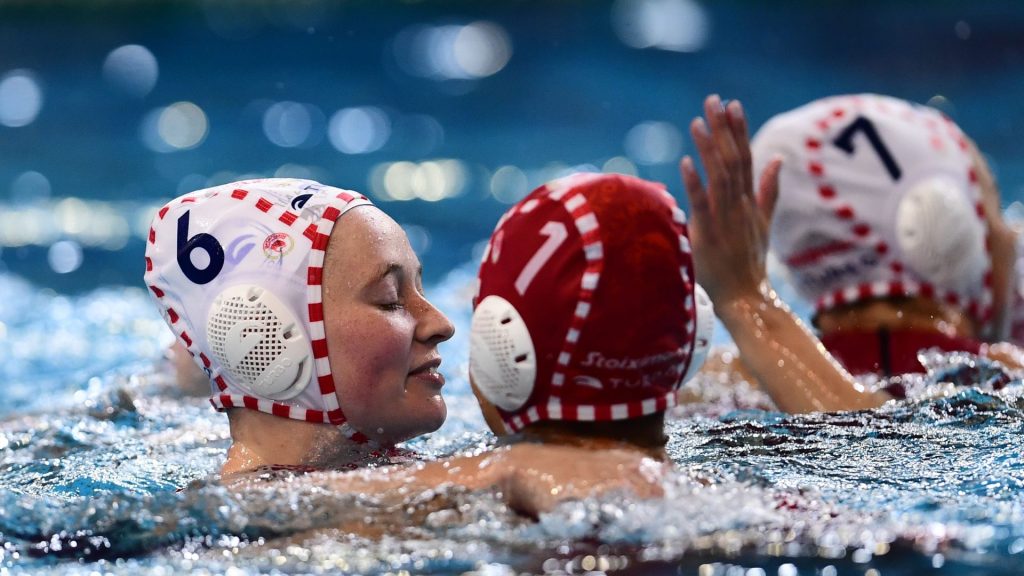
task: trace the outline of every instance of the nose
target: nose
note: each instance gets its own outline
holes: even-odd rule
[[[424,297],[421,297],[417,317],[416,339],[422,342],[435,345],[448,340],[454,335],[454,326],[448,318],[443,313]]]

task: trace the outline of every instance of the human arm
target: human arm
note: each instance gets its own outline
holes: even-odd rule
[[[767,280],[766,259],[771,216],[778,193],[778,175],[782,159],[774,159],[766,168],[755,196],[747,126],[741,105],[735,100],[725,108],[717,96],[709,96],[705,102],[706,121],[697,117],[691,125],[691,132],[707,176],[708,186],[704,185],[690,157],[683,158],[681,172],[690,202],[692,214],[689,228],[698,279],[713,301],[717,315],[733,337],[743,363],[781,410],[796,413],[876,408],[890,398],[886,394],[868,391],[837,363],[817,338],[778,297]]]
[[[526,516],[536,517],[565,501],[600,496],[611,491],[627,491],[638,498],[652,498],[662,495],[661,481],[669,466],[636,450],[548,444],[519,443],[476,455],[451,457],[442,460],[411,465],[362,470],[342,473],[310,474],[289,480],[297,487],[323,489],[340,494],[362,494],[372,498],[381,508],[404,507],[452,489],[479,490],[497,489],[511,509]]]
[[[591,447],[525,443],[515,445],[507,454],[507,472],[502,479],[500,487],[510,508],[521,514],[536,518],[542,513],[550,511],[562,502],[600,496],[612,492],[628,492],[632,497],[642,499],[656,498],[663,495],[662,479],[671,466],[631,449],[608,448],[596,449]]]

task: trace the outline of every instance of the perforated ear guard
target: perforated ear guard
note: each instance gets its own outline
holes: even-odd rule
[[[528,328],[519,313],[509,301],[497,295],[489,295],[478,304],[472,316],[471,331],[470,373],[477,388],[489,402],[506,411],[517,410],[525,403],[534,389],[537,367],[534,346]]]
[[[312,350],[298,319],[270,290],[251,284],[242,284],[225,289],[215,299],[208,314],[207,335],[211,345],[213,356],[235,376],[240,386],[248,389],[251,394],[281,401],[296,396],[309,385],[312,366]]]
[[[694,344],[689,366],[681,381],[684,383],[689,380],[699,372],[706,360],[711,344],[714,331],[715,317],[713,304],[706,292],[699,284],[694,284],[694,299],[696,311],[695,318],[696,327],[694,339]]]
[[[976,217],[975,208],[949,178],[937,176],[922,181],[910,188],[900,202],[896,217],[896,234],[908,265],[928,282],[962,292],[969,291],[972,283],[978,283],[986,264],[984,224]]]

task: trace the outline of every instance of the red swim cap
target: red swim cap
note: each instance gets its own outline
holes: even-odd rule
[[[502,217],[489,243],[482,262],[472,324],[470,372],[476,387],[499,411],[510,432],[541,420],[597,421],[618,420],[661,412],[674,404],[677,389],[702,362],[714,316],[695,279],[684,215],[662,185],[623,175],[577,174],[548,183],[530,194]]]

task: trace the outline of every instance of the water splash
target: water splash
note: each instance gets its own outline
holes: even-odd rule
[[[440,488],[404,503],[368,494],[342,494],[291,486],[268,486],[241,493],[221,485],[215,475],[228,444],[227,423],[204,400],[181,395],[161,354],[166,336],[146,323],[160,322],[145,296],[135,290],[106,290],[71,299],[47,294],[0,275],[9,298],[0,303],[0,321],[35,344],[24,357],[2,363],[6,378],[19,390],[41,382],[40,393],[7,395],[0,410],[7,415],[0,423],[0,568],[46,573],[247,573],[410,572],[494,574],[587,572],[731,574],[754,566],[787,574],[862,573],[871,568],[886,573],[1015,573],[1024,559],[1024,466],[1018,452],[1024,424],[1024,384],[997,364],[965,354],[923,356],[930,375],[903,380],[909,398],[871,411],[791,416],[776,412],[767,397],[748,384],[705,374],[690,385],[697,402],[679,408],[668,421],[668,454],[676,465],[663,498],[641,501],[617,494],[564,504],[534,522],[515,515],[498,494]],[[428,458],[487,450],[495,439],[485,431],[465,376],[465,341],[445,350],[450,419],[441,430],[408,444]],[[469,312],[464,296],[473,280],[470,264],[430,290],[463,334],[468,334]],[[58,324],[80,353],[57,359],[43,345],[45,334]]]

